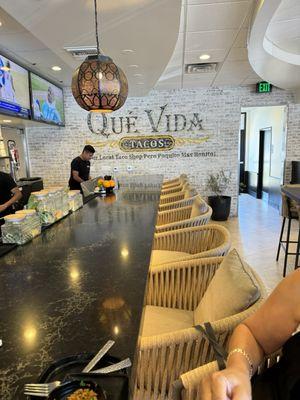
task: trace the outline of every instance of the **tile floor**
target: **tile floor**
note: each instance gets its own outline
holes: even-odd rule
[[[228,228],[232,236],[232,247],[237,249],[244,258],[261,276],[266,286],[269,293],[282,278],[283,264],[283,252],[281,249],[281,254],[278,262],[276,262],[276,255],[282,220],[278,210],[270,206],[265,202],[258,200],[248,194],[244,194],[239,196],[239,216],[232,218],[225,222],[220,223]],[[292,229],[291,234],[292,240],[296,240],[298,232],[298,221],[292,221]],[[289,256],[287,273],[291,272],[294,268],[295,256]],[[291,251],[296,251],[294,246]]]

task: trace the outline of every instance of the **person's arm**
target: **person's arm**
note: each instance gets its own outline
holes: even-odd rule
[[[75,158],[71,163],[71,171],[72,177],[76,182],[81,183],[84,181],[79,175],[80,165],[80,164],[77,158]]]
[[[264,354],[270,354],[281,347],[298,327],[300,320],[300,270],[297,270],[281,281],[280,283],[266,301],[257,312],[247,319],[235,329],[229,344],[229,353],[235,349],[241,349],[231,354],[228,360],[226,369],[215,373],[201,383],[202,391],[202,395],[201,400],[251,400],[250,373],[254,373],[263,359]],[[249,359],[240,352],[241,351],[246,353]],[[253,366],[250,366],[249,360]]]
[[[5,203],[0,205],[0,212],[3,212],[9,207],[22,198],[22,194],[18,187],[15,187],[11,189],[11,191],[13,195],[10,200],[9,200]]]
[[[85,181],[81,178],[80,179],[79,172],[75,170],[72,170],[72,176],[75,181],[81,183]]]

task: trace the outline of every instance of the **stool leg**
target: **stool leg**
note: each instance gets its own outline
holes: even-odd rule
[[[282,225],[280,237],[278,247],[276,261],[278,261],[280,253],[282,239],[285,225],[286,217],[284,217],[282,223]]]
[[[295,269],[299,267],[300,267],[298,264],[299,257],[300,247],[300,222],[299,220],[299,225],[298,238],[297,247],[296,254],[295,265]]]
[[[287,262],[289,246],[290,235],[291,223],[291,218],[288,218],[288,224],[287,235],[286,246],[285,253],[284,264],[283,277],[287,276],[286,275]]]

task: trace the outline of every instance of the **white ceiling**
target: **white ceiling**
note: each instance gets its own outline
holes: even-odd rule
[[[145,95],[154,87],[158,89],[194,88],[212,86],[253,84],[262,79],[270,80],[249,58],[247,47],[247,39],[250,22],[254,7],[260,2],[252,0],[101,0],[99,3],[100,43],[102,51],[113,58],[116,63],[124,70],[128,78],[131,96]],[[93,11],[93,0],[0,0],[0,20],[3,24],[0,28],[0,51],[20,61],[25,65],[53,80],[66,86],[70,84],[72,73],[79,63],[64,50],[64,46],[95,46]],[[268,37],[276,46],[299,56],[300,52],[300,0],[271,0],[263,4],[282,3],[282,13],[274,17],[268,31]],[[219,63],[215,73],[185,74],[185,64],[202,62],[198,59],[201,54],[211,54],[210,62]],[[62,71],[54,73],[51,69],[52,64],[62,66]],[[133,49],[132,53],[124,53],[123,49]],[[261,46],[264,38],[260,38]]]
[[[276,11],[268,27],[266,34],[267,38],[271,41],[278,47],[288,52],[300,55],[300,0],[283,0],[280,5]]]
[[[271,0],[273,1],[257,3],[251,28],[249,32],[248,51],[248,57],[253,68],[263,79],[268,81],[281,88],[294,90],[300,94],[300,0]]]
[[[180,32],[174,53],[163,74],[156,85],[156,89],[191,88],[222,85],[243,85],[257,83],[260,79],[251,67],[248,61],[247,46],[247,33],[253,4],[253,0],[183,0],[181,15]],[[205,73],[188,75],[184,73],[186,64],[202,62],[198,57],[202,54],[210,54],[209,62],[218,62],[217,72],[212,73]]]
[[[57,81],[63,81],[63,85],[69,85],[71,80],[72,72],[80,63],[63,49],[67,46],[95,46],[94,19],[94,2],[90,0],[0,0],[0,19],[2,23],[0,41],[0,49],[8,53],[12,51],[25,65],[35,63],[34,67]],[[161,75],[172,54],[178,35],[181,6],[181,0],[100,0],[98,6],[99,12],[100,44],[102,51],[111,57],[124,71],[129,81],[130,95],[142,95],[147,93],[155,84]],[[51,65],[58,65],[63,68],[61,72],[55,73],[51,70]],[[133,50],[130,54],[122,51],[127,49]]]

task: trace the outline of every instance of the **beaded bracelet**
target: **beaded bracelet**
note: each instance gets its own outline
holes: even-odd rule
[[[238,353],[244,356],[246,359],[248,363],[249,367],[249,372],[250,378],[252,377],[254,368],[253,365],[252,361],[250,357],[246,351],[244,349],[240,348],[234,348],[234,349],[230,351],[228,355],[227,360],[228,361],[231,355],[235,353]]]

